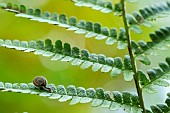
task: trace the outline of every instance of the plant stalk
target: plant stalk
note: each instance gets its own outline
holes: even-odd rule
[[[128,43],[128,51],[130,56],[132,67],[134,74],[133,78],[134,78],[135,83],[139,99],[141,110],[142,108],[142,113],[146,113],[145,109],[144,102],[142,94],[142,89],[139,84],[139,78],[137,72],[137,68],[134,56],[132,50],[131,43],[131,39],[129,27],[127,22],[126,13],[127,15],[126,10],[125,0],[121,0],[122,8],[122,14],[124,26],[126,31],[126,35]]]

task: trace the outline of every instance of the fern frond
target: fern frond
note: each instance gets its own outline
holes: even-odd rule
[[[170,45],[169,42],[170,44],[170,27],[163,27],[165,28],[161,28],[158,30],[154,32],[156,33],[150,33],[150,39],[152,40],[151,42],[147,42],[147,43],[141,40],[137,43],[134,41],[132,41],[132,46],[136,59],[137,59],[146,65],[150,65],[150,61],[147,57],[147,55],[158,55],[157,50],[167,50]]]
[[[114,11],[114,6],[112,5],[113,3],[112,2],[108,2],[104,0],[72,0],[72,2],[75,2],[75,5],[80,7],[85,6],[86,7],[90,7],[95,10],[98,10],[104,13],[110,13]]]
[[[170,57],[167,57],[166,59],[166,63],[159,63],[159,66],[161,67],[152,68],[154,69],[149,69],[147,72],[149,78],[147,78],[147,76],[144,72],[140,71],[138,71],[138,73],[140,84],[145,91],[149,93],[154,93],[158,92],[153,88],[153,84],[154,85],[160,86],[167,87],[170,85],[170,83],[166,82],[169,80],[170,82]]]
[[[148,6],[133,13],[133,16],[131,15],[129,23],[131,26],[139,24],[139,25],[143,25],[147,27],[151,27],[153,26],[152,23],[149,22],[152,21],[158,18],[166,17],[166,16],[170,14],[170,1],[165,2],[167,3],[162,3],[151,5],[153,6]]]
[[[0,47],[13,48],[17,50],[21,50],[25,52],[34,52],[34,54],[39,55],[45,56],[46,57],[50,57],[52,61],[55,61],[60,60],[66,62],[71,62],[72,65],[81,67],[81,69],[86,69],[92,66],[92,70],[96,72],[97,71],[101,70],[101,72],[110,72],[110,76],[113,77],[119,76],[118,75],[122,72],[124,73],[124,77],[126,81],[129,81],[133,79],[133,75],[130,57],[127,55],[125,55],[124,61],[123,63],[122,58],[118,57],[114,58],[104,56],[106,55],[100,54],[97,55],[93,53],[89,53],[88,50],[83,49],[83,50],[80,51],[79,48],[75,47],[70,48],[70,44],[66,43],[64,44],[59,40],[58,39],[55,43],[55,45],[53,45],[51,40],[50,39],[46,39],[44,43],[42,40],[36,41],[38,42],[32,41],[28,42],[26,41],[12,40],[14,41],[8,40],[3,41],[5,40],[0,39]]]
[[[147,112],[145,113],[169,113],[170,111],[170,96],[168,96],[168,97],[165,101],[165,103],[161,104],[163,103],[159,104],[158,104],[150,106],[151,110],[147,110]],[[169,95],[170,93],[166,94]]]
[[[74,4],[79,7],[85,6],[83,7],[89,7],[95,10],[98,10],[102,12],[103,13],[110,13],[114,12],[114,15],[121,15],[122,9],[122,7],[120,3],[119,3],[112,5],[114,4],[110,1],[100,0],[73,0],[71,1],[76,3]],[[135,2],[138,0],[125,0],[128,2]]]
[[[121,93],[117,91],[109,92],[111,91],[104,91],[104,89],[102,88],[96,88],[96,91],[94,88],[90,88],[86,89],[82,87],[77,87],[77,89],[74,85],[70,85],[67,87],[66,88],[62,85],[55,86],[54,84],[50,84],[46,86],[52,89],[52,93],[41,90],[37,88],[32,84],[34,83],[25,84],[27,83],[13,83],[15,84],[10,83],[6,83],[0,82],[0,90],[2,90],[2,92],[14,92],[26,94],[35,94],[43,97],[47,97],[50,99],[58,99],[60,103],[61,102],[65,102],[69,100],[71,100],[70,103],[70,105],[74,105],[80,103],[91,103],[91,106],[95,107],[99,107],[108,108],[111,110],[118,110],[121,106],[125,111],[129,112],[133,110],[133,111],[137,111],[134,113],[141,111],[140,105],[139,102],[138,97],[135,93],[125,92]]]
[[[83,20],[78,21],[76,18],[76,17],[73,16],[68,19],[65,14],[62,14],[58,15],[57,13],[53,13],[47,12],[42,13],[40,9],[25,8],[27,7],[23,5],[17,6],[19,5],[12,5],[11,3],[5,4],[1,5],[2,8],[8,11],[16,13],[16,15],[14,16],[20,17],[27,18],[31,20],[41,22],[45,22],[50,24],[57,25],[60,27],[64,27],[68,30],[70,31],[71,30],[78,34],[85,34],[86,39],[87,38],[90,38],[95,37],[95,39],[100,40],[107,39],[105,43],[108,45],[111,45],[115,43],[116,42],[118,42],[118,49],[125,49],[127,46],[127,39],[125,35],[125,29],[121,27],[119,33],[118,30],[116,28],[112,28],[110,29],[107,27],[102,27],[100,23],[93,23],[89,21],[87,22]]]

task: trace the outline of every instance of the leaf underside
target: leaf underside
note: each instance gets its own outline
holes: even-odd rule
[[[160,105],[160,103],[155,105],[152,105],[150,106],[151,110],[146,110],[146,113],[170,113],[170,96],[168,96],[168,97],[165,101],[165,103],[161,103]],[[167,95],[170,94],[169,92]]]
[[[100,0],[72,0],[70,1],[75,2],[75,5],[79,7],[85,6],[84,7],[92,8],[93,10],[97,10],[103,13],[110,13],[114,12],[114,15],[121,15],[122,8],[120,3],[114,4],[110,1]],[[135,2],[138,0],[125,0],[128,2]]]
[[[157,91],[154,87],[153,89],[153,85],[155,85],[165,87],[169,87],[170,85],[170,83],[167,81],[170,81],[170,57],[167,57],[166,59],[166,63],[161,62],[160,64],[159,62],[159,67],[156,67],[152,69],[150,69],[147,71],[147,75],[143,72],[142,71],[138,71],[138,75],[140,80],[140,85],[142,86],[143,90],[144,90],[149,93],[156,93]],[[148,79],[147,77],[148,75]]]
[[[50,39],[46,39],[45,42],[41,40],[36,41],[38,42],[31,40],[33,41],[28,42],[26,41],[12,40],[14,41],[8,40],[3,41],[5,40],[0,39],[0,47],[4,47],[12,49],[20,50],[26,52],[34,52],[35,55],[41,55],[46,57],[50,57],[51,60],[54,61],[60,60],[66,62],[71,62],[72,65],[81,67],[81,69],[86,69],[90,67],[92,67],[92,70],[95,72],[101,70],[101,72],[110,72],[110,76],[112,77],[116,77],[117,76],[123,72],[124,73],[124,77],[126,81],[130,81],[133,79],[133,75],[130,57],[127,55],[125,55],[124,60],[124,62],[123,63],[122,58],[118,57],[112,58],[113,57],[108,57],[104,56],[106,55],[100,54],[97,55],[93,53],[89,53],[88,50],[84,49],[80,51],[79,48],[75,47],[70,48],[70,44],[66,43],[62,44],[63,43],[59,40],[56,41],[54,45],[53,45],[51,40]]]
[[[164,27],[160,28],[161,29],[155,31],[154,33],[150,33],[150,39],[153,41],[147,42],[147,43],[142,40],[138,41],[138,43],[134,41],[132,41],[132,48],[134,52],[136,59],[140,61],[144,64],[146,65],[150,65],[151,62],[150,61],[147,57],[147,55],[158,55],[158,50],[168,50],[168,49],[170,46],[170,27]]]
[[[103,0],[72,0],[72,2],[75,2],[75,5],[80,7],[84,6],[87,7],[91,7],[92,9],[101,11],[103,13],[110,13],[114,11],[114,8],[113,10],[114,6],[113,7],[112,2],[107,2]]]
[[[27,83],[16,83],[12,84],[10,83],[6,83],[0,82],[0,90],[2,90],[2,92],[14,92],[26,94],[35,94],[43,97],[47,97],[50,99],[58,99],[60,103],[61,102],[65,102],[69,100],[70,100],[70,105],[73,105],[79,103],[91,103],[91,106],[95,107],[99,107],[108,108],[111,110],[117,110],[121,107],[126,106],[126,107],[125,111],[129,109],[130,107],[130,111],[132,110],[139,111],[137,112],[141,111],[140,106],[139,108],[139,103],[137,95],[133,93],[125,92],[121,93],[117,91],[109,92],[111,91],[104,91],[104,89],[102,88],[96,88],[96,91],[94,88],[90,88],[86,89],[82,87],[76,87],[72,85],[70,85],[67,87],[66,88],[62,85],[54,86],[56,85],[52,84],[47,85],[47,87],[52,89],[52,94],[51,92],[47,92],[43,90],[41,90],[34,86],[33,83],[25,84]]]
[[[131,16],[129,13],[128,18],[128,22],[131,28],[135,27],[136,28],[138,29],[134,29],[135,30],[139,29],[138,30],[137,32],[141,32],[139,26],[137,25],[143,25],[147,27],[151,27],[154,25],[149,21],[153,21],[157,19],[157,18],[161,18],[166,17],[170,14],[170,1],[166,1],[168,2],[164,2],[157,4],[153,4],[155,5],[148,6],[144,8],[139,10],[140,11],[135,11]],[[134,26],[138,26],[138,28],[137,27]]]
[[[108,45],[111,45],[115,43],[116,42],[118,42],[118,49],[125,49],[127,46],[127,39],[125,35],[125,31],[124,28],[120,28],[120,29],[119,33],[118,30],[116,28],[112,28],[110,29],[107,27],[102,27],[100,23],[93,23],[89,21],[81,20],[79,21],[75,18],[77,17],[72,16],[68,19],[65,14],[61,14],[59,15],[56,13],[51,13],[47,11],[43,13],[42,13],[40,9],[26,8],[26,6],[22,5],[13,5],[10,3],[6,4],[2,4],[1,7],[1,8],[11,12],[13,12],[17,14],[14,16],[20,17],[27,18],[34,21],[43,22],[54,25],[58,25],[60,27],[64,27],[68,30],[71,31],[75,31],[76,34],[84,34],[86,38],[90,38],[95,37],[96,40],[101,40],[106,39],[106,42],[104,42]]]

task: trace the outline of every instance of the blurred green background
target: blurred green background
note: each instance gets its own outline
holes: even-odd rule
[[[67,86],[72,84],[78,87],[81,86],[87,88],[94,87],[92,88],[102,87],[106,90],[131,91],[136,92],[135,88],[134,81],[130,82],[125,82],[122,75],[115,78],[110,78],[109,73],[93,72],[92,73],[91,68],[84,70],[82,70],[78,67],[71,66],[70,63],[60,62],[61,61],[52,62],[49,58],[45,58],[41,56],[37,56],[32,53],[24,53],[22,52],[4,48],[0,48],[0,81],[4,82],[19,83],[27,83],[31,82],[34,77],[38,75],[42,75],[46,77],[49,83],[53,83],[57,85],[61,84]],[[85,39],[83,35],[78,35],[71,31],[67,31],[63,28],[54,25],[50,25],[46,23],[40,23],[28,20],[29,19],[15,17],[14,14],[0,9],[0,37],[3,39],[13,39],[26,40],[26,41],[42,39],[43,40],[47,38],[51,39],[54,41],[59,39],[65,42],[70,43],[72,47],[76,46],[87,49],[92,53],[101,53],[111,57],[123,56],[127,54],[127,50],[117,50],[116,45],[108,46],[103,43],[106,41],[97,41],[93,38],[89,39]],[[60,103],[56,100],[52,100],[34,95],[23,94],[15,93],[4,93],[0,92],[0,113],[21,113],[25,112],[32,113],[105,113],[103,112],[112,113],[108,109],[98,108],[93,108],[88,104],[80,104],[72,106],[68,106],[68,102]],[[23,4],[29,7],[40,8],[44,11],[56,12],[60,14],[63,13],[67,15],[68,17],[72,16],[76,16],[80,20],[84,19],[85,21],[100,22],[103,26],[107,26],[110,28],[115,27],[119,28],[123,25],[119,17],[116,17],[111,14],[104,14],[89,8],[82,7],[82,8],[74,6],[74,3],[69,0],[43,0],[39,1],[31,0],[0,0],[0,3],[7,3],[9,2],[17,4]],[[162,88],[158,87],[158,93],[153,95],[148,94],[144,94],[145,98],[145,103],[147,107],[151,104],[164,102],[166,95],[170,88]],[[150,29],[142,26],[144,33],[139,35],[132,33],[133,40],[140,40],[142,39],[146,41],[150,40],[148,36],[148,33],[154,30],[158,29],[158,26],[165,26],[170,23],[168,21],[169,17],[164,19],[159,19],[152,23],[155,23],[155,27]],[[146,4],[151,5],[156,2],[159,3],[167,0],[139,0],[139,2],[130,4],[128,2],[128,12],[131,13],[136,10],[145,6]],[[162,51],[160,56],[152,56],[150,57],[153,61],[150,66],[145,66],[139,63],[138,64],[139,69],[145,70],[153,66],[158,66],[158,62],[165,60],[165,56],[170,56],[170,50],[166,51]],[[115,113],[124,113],[121,109]],[[113,0],[113,3],[116,3],[120,0]]]

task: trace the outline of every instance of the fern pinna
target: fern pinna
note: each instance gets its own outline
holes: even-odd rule
[[[138,61],[146,66],[152,63],[148,56],[158,55],[160,54],[158,50],[168,50],[170,43],[170,26],[165,26],[153,31],[154,32],[149,33],[150,41],[139,40],[137,41],[132,39],[131,31],[138,34],[144,34],[143,26],[150,28],[154,26],[153,20],[160,18],[164,18],[168,16],[170,9],[170,1],[149,6],[147,6],[131,13],[127,13],[126,3],[130,4],[140,2],[136,0],[121,0],[117,3],[112,3],[111,1],[99,0],[71,0],[71,3],[75,4],[75,6],[89,8],[92,10],[96,10],[106,15],[111,14],[123,21],[123,26],[119,28],[113,27],[102,26],[102,24],[98,22],[87,21],[83,20],[78,20],[76,16],[66,16],[66,14],[52,13],[48,11],[43,12],[38,8],[30,8],[24,5],[8,3],[2,3],[0,6],[2,11],[3,10],[14,13],[16,17],[26,18],[32,21],[42,22],[66,28],[69,31],[74,31],[74,33],[81,35],[83,34],[85,38],[94,38],[97,40],[105,40],[105,45],[112,45],[117,44],[117,49],[120,51],[124,49],[128,49],[128,55],[124,55],[124,58],[118,57],[110,57],[103,54],[90,53],[88,49],[81,49],[78,47],[72,47],[68,42],[64,42],[60,40],[53,42],[49,39],[43,40],[34,40],[26,41],[20,40],[0,39],[0,47],[3,47],[11,49],[18,50],[28,53],[32,52],[36,55],[41,55],[45,57],[49,57],[50,61],[55,61],[59,60],[65,62],[71,62],[71,65],[78,66],[82,69],[86,69],[91,67],[93,72],[100,71],[104,73],[109,73],[110,77],[114,79],[122,74],[125,81],[134,81],[136,87],[137,93],[126,91],[122,92],[118,91],[106,91],[102,88],[85,88],[72,85],[67,86],[61,85],[48,84],[47,87],[51,88],[52,93],[37,87],[32,83],[8,83],[0,82],[0,89],[3,92],[16,92],[26,94],[34,94],[52,99],[58,99],[60,103],[70,100],[70,105],[81,103],[91,103],[91,106],[96,107],[109,108],[109,110],[117,110],[122,107],[125,112],[132,113],[170,113],[170,94],[168,93],[164,104],[159,103],[154,105],[150,105],[150,108],[145,107],[143,92],[150,93],[156,93],[157,91],[154,87],[155,84],[157,86],[170,87],[170,57],[168,53],[165,56],[165,62],[160,61],[159,67],[149,69],[145,72],[137,67]],[[69,0],[64,2],[70,2]]]

